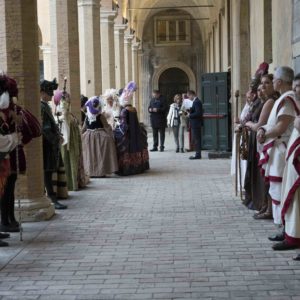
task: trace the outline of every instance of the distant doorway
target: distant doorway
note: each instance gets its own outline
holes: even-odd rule
[[[173,101],[174,95],[180,93],[178,94],[186,93],[189,88],[189,79],[187,75],[184,71],[179,68],[170,68],[166,70],[160,75],[159,80],[159,89],[161,93],[161,94],[165,96],[169,105],[174,102]]]

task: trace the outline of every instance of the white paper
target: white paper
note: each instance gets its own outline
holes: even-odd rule
[[[183,106],[187,109],[190,109],[192,107],[193,103],[193,101],[189,99],[184,99],[182,105]]]

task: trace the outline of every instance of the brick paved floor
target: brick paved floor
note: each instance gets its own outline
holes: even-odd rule
[[[233,194],[232,181],[229,175],[229,160],[212,160],[188,161],[189,154],[175,154],[172,149],[163,153],[151,153],[151,170],[146,174],[125,178],[113,178],[93,180],[86,190],[72,194],[71,199],[66,201],[69,206],[68,210],[58,212],[55,218],[48,222],[25,224],[24,242],[20,243],[15,235],[10,241],[11,248],[0,250],[0,299],[49,299],[53,300],[94,299],[120,299],[124,300],[163,299],[300,299],[300,264],[291,259],[295,251],[280,253],[271,250],[271,244],[266,237],[275,231],[271,221],[253,221],[251,212],[244,208]]]

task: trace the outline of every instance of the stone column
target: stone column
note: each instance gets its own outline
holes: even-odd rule
[[[142,71],[144,52],[141,48],[141,46],[140,45],[138,52],[138,89],[136,93],[137,94],[138,108],[138,115],[140,122],[143,122],[144,118],[145,111],[144,110],[144,104],[143,87],[143,83],[144,81]]]
[[[125,84],[132,80],[132,50],[131,46],[133,38],[133,35],[125,35],[124,40],[124,46],[125,64]]]
[[[6,71],[9,75],[17,80],[19,89],[19,103],[30,111],[40,119],[39,77],[39,59],[37,15],[37,5],[36,0],[0,0],[0,69]],[[33,140],[31,143],[25,146],[27,162],[27,174],[19,177],[16,187],[16,199],[21,199],[22,217],[24,221],[36,221],[50,219],[54,214],[54,207],[44,194],[43,166],[42,147],[41,138]]]
[[[116,11],[102,11],[102,8],[100,12],[101,22],[101,54],[102,76],[102,93],[107,89],[114,88],[116,87],[115,74],[115,58],[114,35],[114,20],[116,16]]]
[[[225,9],[221,10],[221,16],[222,40],[222,54],[221,52],[222,58],[222,69],[223,71],[227,71],[228,70],[229,62],[229,51],[230,32],[228,32],[228,27],[229,17],[228,6],[226,6]]]
[[[144,123],[145,125],[149,126],[150,124],[150,119],[148,111],[149,101],[150,103],[151,91],[151,87],[150,78],[151,80],[150,71],[150,60],[149,53],[150,51],[151,50],[147,49],[140,52],[141,67],[140,80],[140,86],[138,87],[139,95],[139,100],[141,107],[142,105],[142,110],[140,113],[140,121]]]
[[[51,65],[51,46],[49,45],[44,45],[40,46],[40,50],[41,49],[43,54],[44,72],[44,78],[51,78],[52,74]]]
[[[115,69],[116,83],[116,87],[117,89],[124,88],[125,84],[125,69],[124,62],[125,64],[124,53],[124,31],[126,30],[127,26],[128,25],[116,24],[114,26],[115,50]]]
[[[219,31],[219,25],[217,21],[214,25],[214,34],[215,32],[214,39],[214,49],[215,67],[215,72],[220,72],[220,54],[221,56],[220,49]]]
[[[236,0],[231,2],[232,20],[231,28],[232,40],[232,60],[231,58],[232,64],[231,77],[232,95],[234,95],[236,90],[240,90],[240,101],[237,105],[233,96],[233,105],[232,110],[233,114],[236,111],[235,106],[238,105],[238,110],[240,113],[241,108],[244,104],[245,95],[248,89],[249,84],[251,76],[250,51],[250,37],[249,14],[249,0]]]
[[[50,5],[50,18],[51,34],[52,56],[51,63],[52,61],[52,74],[57,77],[59,84],[59,88],[62,89],[64,77],[67,77],[67,91],[70,93],[72,101],[72,111],[78,119],[81,117],[80,108],[80,78],[79,55],[79,45],[78,22],[78,11],[77,0],[51,0]]]
[[[138,51],[140,43],[133,43],[132,46],[132,80],[138,84],[139,84],[139,78],[138,59]],[[139,100],[137,96],[138,96],[137,93],[135,93],[133,99],[133,105],[135,106],[139,113],[140,108],[138,100]]]
[[[78,13],[80,57],[80,71],[81,93],[88,97],[101,94],[101,88],[102,83],[101,72],[101,59],[100,36],[100,9],[99,0],[78,0]]]
[[[205,69],[207,73],[210,71],[210,43],[209,39],[207,39],[206,44],[206,69]]]

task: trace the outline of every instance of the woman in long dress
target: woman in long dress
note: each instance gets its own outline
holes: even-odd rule
[[[262,93],[262,85],[259,85],[257,92],[257,97],[251,111],[251,119],[244,125],[250,129],[249,133],[248,153],[247,162],[247,168],[245,178],[245,182],[244,186],[245,190],[245,198],[242,203],[250,209],[260,210],[263,202],[263,198],[266,196],[264,192],[264,183],[263,179],[260,174],[258,167],[257,147],[256,136],[256,131],[251,129],[257,127],[253,125],[256,125],[262,123],[260,126],[264,125],[266,121],[266,113],[260,121],[260,116],[264,105],[266,101],[265,97]],[[256,95],[256,91],[254,89],[251,93]]]
[[[64,140],[61,147],[61,152],[66,174],[67,186],[69,191],[75,191],[87,184],[87,179],[84,171],[81,167],[80,163],[82,160],[82,147],[81,134],[79,126],[79,122],[77,118],[71,113],[71,100],[69,94],[59,90],[56,90],[54,94],[55,113],[59,124],[60,130]],[[80,180],[81,176],[85,177],[85,182]],[[85,174],[78,174],[83,172]]]
[[[257,93],[261,93],[261,104],[257,111],[253,116],[252,120],[246,123],[246,126],[251,130],[249,148],[248,171],[247,181],[245,186],[248,191],[249,197],[248,207],[258,210],[258,213],[254,214],[254,219],[272,219],[272,201],[269,195],[269,185],[265,183],[260,173],[260,169],[258,165],[258,154],[261,150],[257,145],[256,136],[257,130],[262,126],[266,124],[271,111],[275,102],[279,95],[274,90],[272,80],[273,82],[273,74],[267,74],[262,76],[260,85]]]
[[[103,114],[106,118],[108,123],[112,128],[114,130],[118,121],[120,114],[120,107],[118,98],[117,94],[117,90],[113,89],[110,89],[106,90],[103,96],[105,103],[104,109],[103,110]]]
[[[147,138],[147,131],[139,123],[136,108],[131,105],[133,94],[136,90],[136,84],[133,82],[129,82],[125,88],[120,98],[120,103],[122,107],[120,117],[119,126],[116,127],[115,132],[115,137],[117,148],[118,161],[119,169],[118,174],[124,176],[138,174],[143,172],[149,169],[149,158]]]
[[[85,105],[87,109],[87,114],[82,131],[83,151],[83,159],[87,174],[91,177],[104,177],[107,175],[114,173],[118,171],[118,166],[116,150],[112,129],[101,112],[101,102],[99,97],[95,96],[87,101]]]

